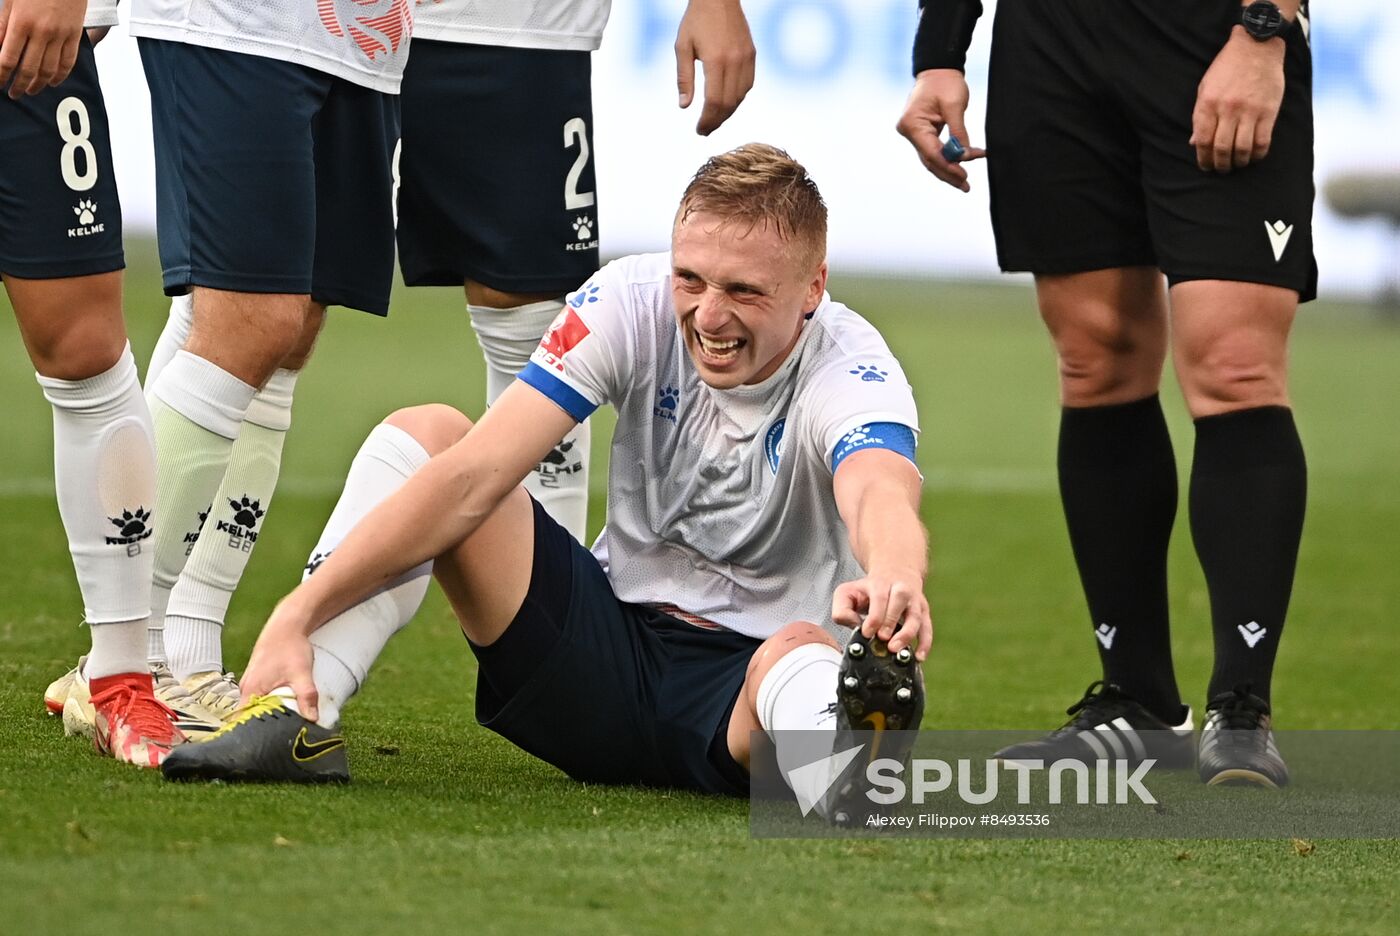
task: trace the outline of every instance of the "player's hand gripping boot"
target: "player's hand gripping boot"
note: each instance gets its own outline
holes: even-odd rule
[[[174,751],[162,766],[163,775],[170,780],[217,780],[247,782],[288,782],[303,783],[348,782],[350,778],[344,740],[338,732],[323,728],[288,707],[280,696],[273,694],[254,697],[248,704],[231,715],[211,738],[199,745],[187,745]]]
[[[857,628],[848,641],[838,673],[836,751],[843,751],[863,742],[867,744],[831,788],[824,813],[836,826],[859,826],[878,808],[865,795],[869,787],[867,768],[875,759],[890,758],[906,764],[924,711],[925,695],[922,669],[910,646],[891,654],[886,642],[876,637],[865,637]]]

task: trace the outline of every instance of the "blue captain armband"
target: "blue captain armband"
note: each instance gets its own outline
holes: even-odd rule
[[[889,450],[903,455],[914,463],[916,448],[915,432],[904,424],[884,422],[856,426],[840,438],[834,447],[831,458],[831,467],[833,474],[844,459],[858,451],[875,448]]]
[[[578,422],[584,422],[598,407],[549,370],[531,360],[519,373],[517,377],[543,394],[556,404]]]

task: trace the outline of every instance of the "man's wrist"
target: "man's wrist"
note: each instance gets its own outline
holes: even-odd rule
[[[1284,35],[1280,34],[1266,40],[1260,40],[1249,34],[1243,25],[1237,23],[1232,29],[1230,35],[1230,41],[1242,47],[1263,53],[1269,53],[1276,56],[1282,60],[1286,47],[1286,41]]]

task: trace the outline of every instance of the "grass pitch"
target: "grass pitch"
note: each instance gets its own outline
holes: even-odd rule
[[[79,601],[52,492],[49,416],[2,298],[0,387],[5,401],[0,511],[0,933],[73,935],[134,930],[339,933],[1018,932],[1034,931],[1395,933],[1396,841],[1158,841],[751,841],[745,803],[672,792],[578,785],[473,723],[474,662],[438,592],[389,649],[345,719],[355,783],[344,789],[181,786],[95,756],[44,715],[39,693],[86,646]],[[1057,415],[1053,358],[1025,288],[836,278],[831,291],[879,325],[902,360],[919,397],[937,644],[927,668],[930,727],[1049,729],[1096,673],[1095,654],[1061,519],[1052,466]],[[1400,607],[1400,333],[1343,304],[1305,306],[1293,346],[1295,404],[1311,467],[1310,505],[1292,611],[1276,677],[1277,725],[1287,728],[1395,728],[1396,609]],[[388,322],[336,309],[299,392],[280,488],[225,632],[226,663],[239,670],[269,609],[296,582],[355,448],[375,421],[399,405],[438,400],[481,411],[481,362],[455,290],[399,290]],[[1209,669],[1208,603],[1182,512],[1171,555],[1177,667],[1187,699],[1200,708]],[[133,244],[126,305],[137,356],[144,363],[165,316],[151,245]],[[1190,423],[1173,388],[1166,399],[1184,479],[1191,446]],[[593,528],[600,526],[606,445],[595,441]]]

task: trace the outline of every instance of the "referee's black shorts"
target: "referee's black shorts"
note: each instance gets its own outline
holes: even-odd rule
[[[1218,279],[1278,285],[1298,291],[1303,302],[1315,297],[1317,275],[1311,228],[1314,193],[1311,55],[1304,29],[1295,29],[1286,42],[1284,99],[1266,159],[1223,175],[1199,170],[1190,140],[1197,86],[1238,20],[1240,6],[1231,0],[1004,0],[996,9],[988,90],[987,139],[992,215],[1000,265],[1004,270],[1057,274],[1148,264],[1162,269],[1172,281]]]

